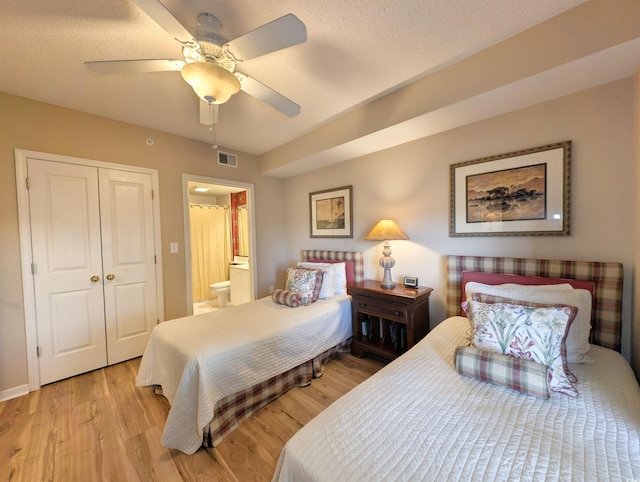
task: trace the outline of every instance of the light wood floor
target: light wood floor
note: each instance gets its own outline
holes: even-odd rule
[[[252,416],[214,448],[200,448],[193,456],[162,447],[159,441],[170,405],[164,397],[155,395],[151,387],[135,388],[135,378],[140,360],[136,359],[48,385],[25,396],[0,403],[0,481],[118,481],[271,481],[281,449],[289,438],[325,407],[381,368],[383,363],[366,358],[359,359],[348,354],[342,354],[327,364],[324,375],[307,387],[293,389]]]

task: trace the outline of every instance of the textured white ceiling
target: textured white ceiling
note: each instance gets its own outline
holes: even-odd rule
[[[294,13],[307,27],[308,42],[239,64],[238,69],[273,88],[302,106],[300,115],[290,119],[241,91],[221,107],[216,132],[217,144],[227,148],[259,155],[287,142],[372,99],[396,89],[415,79],[462,59],[584,2],[579,0],[297,0],[164,0],[164,4],[185,27],[195,27],[198,13],[207,12],[217,16],[227,37],[232,39],[287,13]],[[198,122],[198,98],[177,72],[101,75],[90,72],[84,66],[84,61],[167,58],[181,58],[181,46],[135,5],[127,0],[0,0],[0,91],[175,134],[207,142],[214,141],[209,129]]]

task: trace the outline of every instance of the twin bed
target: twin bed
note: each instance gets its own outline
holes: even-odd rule
[[[635,480],[640,479],[640,388],[630,367],[619,353],[623,267],[617,263],[597,263],[460,256],[447,256],[446,263],[448,318],[412,349],[335,402],[296,433],[283,448],[273,481],[303,481],[548,480]],[[582,280],[592,295],[591,345],[582,363],[569,363],[569,368],[577,378],[577,398],[553,391],[548,400],[459,374],[454,363],[456,348],[469,343],[470,321],[461,316],[460,306],[467,288],[463,273],[475,272],[475,279],[488,285],[503,284],[505,280],[486,273],[509,273],[528,277],[514,282],[527,285],[561,283],[558,289],[575,290],[565,284],[566,278]],[[538,293],[552,291],[547,286],[537,289]],[[549,282],[538,277],[560,278]]]
[[[270,296],[235,307],[169,321],[154,328],[141,361],[136,381],[137,386],[158,386],[157,391],[167,398],[171,405],[160,442],[166,447],[178,449],[187,454],[193,453],[203,445],[214,446],[250,415],[291,388],[308,385],[314,377],[320,376],[325,362],[342,349],[348,349],[352,331],[350,295],[337,294],[329,299],[319,299],[310,305],[293,308],[275,303]],[[345,278],[355,281],[363,280],[363,257],[361,252],[323,251],[304,250],[302,254],[305,262],[345,263]]]

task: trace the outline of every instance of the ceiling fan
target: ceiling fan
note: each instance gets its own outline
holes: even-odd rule
[[[200,99],[200,123],[213,126],[217,120],[217,106],[223,103],[240,90],[257,98],[289,117],[297,116],[301,110],[299,105],[266,85],[240,72],[235,71],[237,63],[305,42],[307,38],[306,27],[294,14],[288,14],[230,41],[220,32],[221,24],[216,17],[208,13],[198,14],[198,26],[190,33],[159,0],[131,0],[135,4],[178,41],[182,46],[183,59],[122,60],[85,62],[85,66],[91,71],[102,74],[159,72],[164,71],[180,71],[183,77],[192,87]]]

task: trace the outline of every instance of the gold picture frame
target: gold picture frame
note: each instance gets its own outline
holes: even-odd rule
[[[353,238],[352,197],[352,186],[344,186],[336,188],[313,192],[309,194],[310,223],[310,238]]]
[[[450,237],[473,236],[527,236],[570,235],[571,140],[455,164],[450,165]]]

